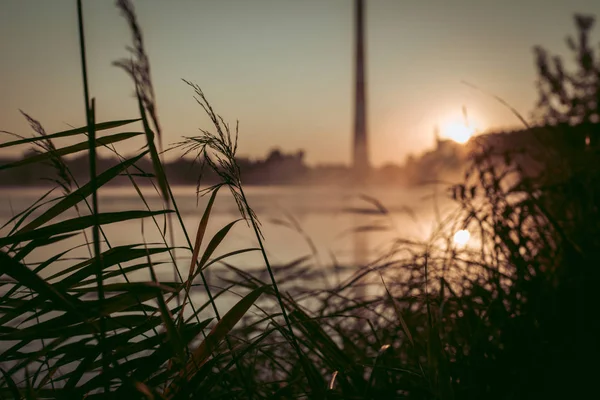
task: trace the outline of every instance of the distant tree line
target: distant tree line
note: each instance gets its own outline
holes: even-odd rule
[[[562,158],[574,159],[586,146],[586,139],[592,131],[598,131],[598,124],[570,126],[563,123],[551,127],[543,126],[520,130],[490,133],[478,136],[465,145],[438,138],[434,147],[419,154],[410,154],[402,164],[389,163],[370,171],[370,183],[377,185],[419,185],[440,182],[452,182],[459,178],[467,165],[470,155],[483,147],[491,150],[497,155],[499,162],[503,162],[505,153],[509,151],[531,175],[539,173],[542,165],[548,166],[546,158],[551,156],[548,149],[560,150]],[[254,159],[243,157],[237,159],[244,183],[248,185],[335,185],[344,186],[353,182],[353,171],[349,166],[342,164],[322,164],[310,166],[305,163],[305,152],[286,153],[274,148],[264,159]],[[203,166],[203,160],[184,157],[165,162],[166,173],[171,183],[179,185],[210,185],[220,181],[219,176],[210,168]],[[56,174],[56,168],[49,163],[46,168],[40,168],[38,163],[0,171],[0,186],[40,186],[48,184]],[[63,160],[77,181],[88,181],[88,160],[86,154],[78,157]],[[143,158],[128,172],[139,177],[141,172],[153,171],[150,158]],[[113,157],[99,157],[97,162],[98,174],[114,165],[118,161]],[[15,158],[0,158],[0,166],[14,162]],[[114,182],[126,183],[127,176],[123,176]],[[31,151],[22,157],[32,156]]]
[[[293,153],[285,153],[278,149],[274,149],[263,159],[251,159],[243,156],[237,159],[244,183],[248,185],[294,185],[325,184],[344,185],[353,183],[353,171],[349,166],[342,164],[323,164],[312,166],[306,164],[304,150]],[[450,141],[440,141],[436,148],[408,158],[404,165],[388,164],[370,171],[370,180],[375,184],[392,184],[401,185],[425,183],[458,170],[464,163],[466,154],[462,146]],[[184,157],[165,162],[165,171],[171,183],[180,185],[197,184],[209,185],[219,182],[220,178],[211,168],[205,167],[202,158],[196,159]],[[48,184],[56,173],[55,168],[48,163],[47,168],[34,167],[28,165],[8,170],[0,170],[0,186],[37,186]],[[88,160],[86,155],[63,160],[77,181],[88,181]],[[130,168],[129,172],[139,177],[141,172],[153,171],[150,159],[143,158],[135,164],[137,168]],[[99,157],[97,164],[98,174],[114,165],[118,161],[113,157]],[[10,164],[17,159],[0,158],[0,165]],[[127,178],[124,176],[116,182],[125,183]],[[26,153],[23,157],[30,157],[33,153]]]

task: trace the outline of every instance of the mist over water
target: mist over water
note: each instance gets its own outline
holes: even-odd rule
[[[394,239],[427,240],[437,223],[435,209],[444,216],[455,207],[442,190],[429,186],[418,188],[368,188],[369,198],[359,197],[368,191],[347,188],[315,187],[248,187],[246,194],[259,219],[269,255],[274,264],[285,264],[304,256],[310,256],[317,265],[326,266],[337,264],[346,266],[364,265],[386,252]],[[161,242],[161,237],[155,223],[149,218],[143,221],[124,222],[103,226],[112,246],[143,240],[149,244]],[[177,204],[188,232],[195,232],[208,201],[208,196],[197,196],[195,186],[180,186],[173,189]],[[101,212],[144,210],[145,206],[133,189],[125,186],[100,189],[99,206]],[[1,218],[5,221],[34,202],[46,190],[38,188],[5,189],[0,204]],[[240,217],[237,207],[228,189],[221,189],[213,208],[207,231],[208,239],[227,224]],[[214,256],[247,247],[256,247],[256,239],[245,221],[238,221]],[[260,268],[263,262],[258,253],[245,253],[231,258],[230,263]],[[150,207],[155,210],[162,208],[160,196],[151,188],[144,188],[144,193]],[[41,247],[31,257],[31,261],[39,261],[58,253],[60,249]],[[64,250],[85,242],[83,236],[61,242]],[[186,242],[181,230],[175,228],[176,246],[185,246]],[[72,258],[87,251],[85,246],[69,253]],[[80,206],[81,214],[89,214],[83,201]],[[179,267],[183,273],[188,263],[181,261]],[[379,211],[373,201],[378,201],[385,209]],[[162,229],[164,220],[162,216],[156,219]],[[178,256],[189,257],[186,251],[180,250]]]

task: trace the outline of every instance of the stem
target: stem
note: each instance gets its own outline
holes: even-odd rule
[[[281,296],[276,280],[266,253],[264,245],[262,240],[255,220],[252,216],[250,207],[240,182],[239,187],[241,197],[246,208],[246,212],[250,220],[256,237],[259,243],[260,250],[262,255],[273,286],[274,291],[283,315],[286,324],[290,334],[291,342],[301,361],[302,359],[302,353],[295,336],[292,328],[291,323]]]
[[[174,209],[183,233],[186,240],[189,248],[192,253],[194,248],[192,244],[191,240],[186,229],[170,185],[167,181],[168,193],[170,200],[173,204]],[[204,273],[200,266],[199,262],[196,260],[196,265],[199,270],[203,285],[205,289],[209,299],[211,305],[215,314],[217,321],[220,321],[220,315]],[[194,312],[195,313],[194,305],[189,294],[187,294],[188,301]],[[183,283],[183,279],[180,274],[179,277]],[[176,269],[177,273],[180,272]],[[185,302],[185,296],[184,299]]]
[[[104,293],[102,272],[103,270],[102,265],[100,243],[96,173],[96,135],[94,123],[95,113],[95,103],[93,98],[90,105],[89,95],[86,57],[82,5],[81,0],[77,0],[78,24],[82,73],[84,92],[84,99],[86,115],[86,121],[88,126],[89,162],[90,181],[93,189],[92,194],[92,213],[94,221],[93,234],[94,253],[96,266],[96,276],[99,307],[101,309],[104,301]],[[100,313],[99,318],[100,333],[99,338],[99,344],[102,354],[102,372],[104,376],[104,393],[109,393],[109,381],[106,377],[108,372],[109,364],[108,352],[105,346],[106,330],[105,318]]]

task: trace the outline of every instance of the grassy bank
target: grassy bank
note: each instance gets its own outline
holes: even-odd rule
[[[397,242],[393,249],[332,288],[311,289],[311,281],[319,277],[306,273],[306,261],[277,267],[269,262],[259,220],[244,192],[243,177],[235,161],[238,130],[215,112],[199,86],[183,81],[213,125],[197,137],[185,138],[170,150],[200,156],[221,181],[200,193],[210,199],[194,232],[187,230],[164,170],[159,114],[140,28],[129,1],[117,2],[133,34],[132,56],[116,63],[133,78],[140,114],[121,121],[96,122],[94,95],[88,92],[84,23],[79,1],[81,69],[86,126],[49,135],[33,117],[25,115],[37,136],[4,142],[1,147],[35,146],[39,153],[0,168],[9,171],[25,165],[50,166],[55,188],[8,221],[3,221],[0,242],[0,338],[1,394],[3,398],[204,398],[493,399],[580,397],[593,387],[598,358],[597,299],[599,233],[597,156],[589,149],[585,166],[579,154],[560,161],[576,167],[552,181],[523,174],[508,151],[500,164],[487,147],[475,150],[463,183],[448,189],[460,212],[440,221],[440,228],[426,243]],[[105,213],[98,206],[98,188],[125,177],[144,205],[149,203],[139,186],[153,184],[165,207]],[[206,233],[217,191],[230,191],[241,216],[207,238]],[[235,224],[245,224],[254,233],[258,246],[215,256]],[[127,244],[113,245],[105,229],[109,224],[139,222],[142,233]],[[78,183],[62,158],[75,153],[88,153],[90,181]],[[254,251],[262,256],[264,270],[251,272],[243,265],[231,265],[231,256]],[[96,174],[96,148],[108,149],[119,161]],[[477,247],[456,247],[448,233],[468,228]],[[146,147],[124,158],[119,151],[136,137],[145,137]],[[209,281],[205,273],[219,264],[229,273]],[[160,234],[161,243],[148,243],[143,235],[151,230]],[[219,298],[227,296],[237,299],[233,307],[219,308]],[[57,149],[55,139],[69,137],[73,144]],[[35,251],[52,249],[54,256],[39,260]],[[151,158],[151,170],[138,168],[143,156]],[[386,215],[385,206],[374,203],[372,211]],[[81,243],[76,248],[62,245],[75,238]],[[183,237],[184,246],[176,247],[175,236]],[[172,270],[172,280],[157,279]],[[132,279],[143,271],[148,280]],[[72,258],[83,249],[85,257]]]

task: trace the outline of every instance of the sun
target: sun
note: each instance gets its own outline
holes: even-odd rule
[[[475,129],[460,122],[450,122],[443,126],[441,132],[443,136],[461,144],[468,142],[470,138],[474,135]]]
[[[439,130],[438,132],[441,138],[448,139],[460,144],[465,144],[475,135],[482,131],[482,124],[480,119],[477,114],[468,113],[467,108],[463,106],[462,115],[457,112],[452,112],[447,114],[439,120]]]
[[[470,232],[467,230],[458,230],[454,235],[453,240],[455,244],[456,245],[460,246],[464,246],[469,242],[470,238]]]

